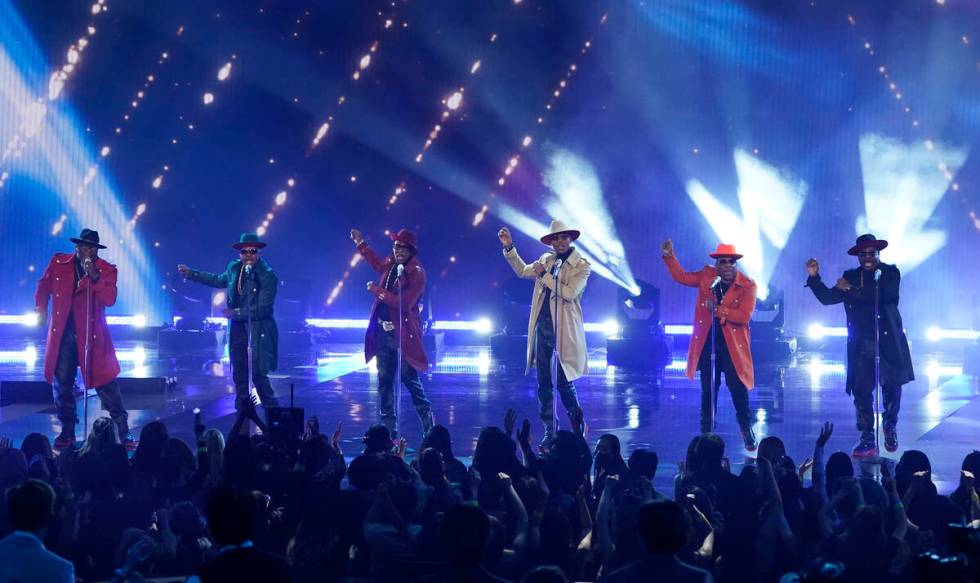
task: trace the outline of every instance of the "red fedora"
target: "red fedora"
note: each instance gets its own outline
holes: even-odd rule
[[[730,257],[737,260],[743,257],[743,255],[738,253],[734,245],[730,244],[719,243],[714,253],[712,253],[708,256],[715,259],[722,257]]]
[[[406,229],[401,229],[398,233],[389,235],[392,241],[408,246],[417,251],[417,238],[415,233]]]

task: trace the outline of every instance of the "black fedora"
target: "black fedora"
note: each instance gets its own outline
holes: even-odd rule
[[[880,251],[888,246],[888,241],[884,240],[878,239],[872,234],[863,234],[856,239],[855,245],[848,250],[848,255],[857,256],[860,251],[867,249],[873,249]]]
[[[100,244],[100,240],[99,233],[96,231],[88,229],[83,229],[78,238],[69,238],[74,244],[81,245],[92,246],[101,249],[106,249],[106,246]]]

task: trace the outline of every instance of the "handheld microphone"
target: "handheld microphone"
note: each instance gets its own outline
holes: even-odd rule
[[[882,270],[880,269],[876,269],[874,273],[874,279],[877,283],[880,279],[882,274]]]
[[[722,278],[720,276],[716,276],[716,278],[714,279],[710,285],[710,289],[714,289],[718,286],[721,281]]]
[[[558,258],[555,263],[552,270],[552,275],[556,278],[563,264],[563,260],[560,258]]]
[[[246,264],[244,268],[245,274],[247,275],[251,274],[252,270],[252,265],[248,264]]]
[[[403,276],[404,270],[404,265],[402,264],[398,264],[396,270],[396,278],[400,278]]]

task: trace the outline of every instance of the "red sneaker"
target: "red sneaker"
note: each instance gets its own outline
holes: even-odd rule
[[[63,431],[55,440],[53,445],[54,449],[61,451],[62,450],[73,448],[76,442],[74,435]]]
[[[852,456],[856,458],[874,458],[879,455],[879,451],[873,440],[866,440],[862,439],[852,451]]]

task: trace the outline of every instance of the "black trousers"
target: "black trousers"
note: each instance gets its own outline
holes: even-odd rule
[[[70,319],[63,332],[55,368],[56,402],[57,414],[65,432],[72,432],[78,421],[76,400],[74,392],[75,380],[80,361],[77,344],[77,338],[73,321]],[[95,388],[103,409],[108,411],[118,430],[120,439],[125,439],[129,433],[128,414],[123,403],[118,383],[115,379],[108,383]]]
[[[552,360],[556,345],[555,331],[553,321],[549,318],[539,318],[536,324],[534,334],[534,358],[537,381],[537,394],[540,408],[539,415],[548,432],[552,431],[554,420],[554,393],[552,381]],[[559,364],[557,376],[558,391],[563,405],[568,413],[581,409],[574,386],[567,378],[561,366]],[[542,310],[549,310],[548,306],[543,306]]]
[[[873,403],[874,399],[875,383],[874,340],[862,340],[857,353],[850,364],[854,378],[852,393],[855,409],[858,430],[862,432],[862,437],[868,440],[873,433],[875,426],[875,420]],[[896,429],[901,401],[902,386],[893,384],[885,384],[885,380],[890,376],[887,370],[890,364],[882,358],[880,362],[881,370],[883,406],[882,421],[884,429]]]
[[[394,332],[387,332],[379,329],[376,356],[378,375],[378,418],[395,436],[396,430],[396,415],[394,405],[394,386],[398,361],[398,338]],[[428,433],[434,423],[430,401],[427,397],[417,371],[403,358],[401,374],[401,381],[409,391],[422,426],[423,433]]]
[[[725,341],[720,330],[716,330],[716,360],[714,385],[720,386],[722,373],[725,378],[725,383],[729,390],[739,426],[743,431],[751,426],[751,415],[749,410],[748,389],[737,374]],[[699,358],[698,369],[700,374],[701,394],[700,424],[702,433],[712,431],[712,390],[711,367],[711,334],[705,344]]]
[[[231,321],[229,350],[236,395],[235,405],[236,411],[246,411],[253,407],[249,394],[248,361],[248,329],[247,322]],[[269,379],[268,374],[260,371],[258,364],[259,357],[253,345],[253,356],[252,379],[259,397],[264,408],[279,407],[279,401]]]

